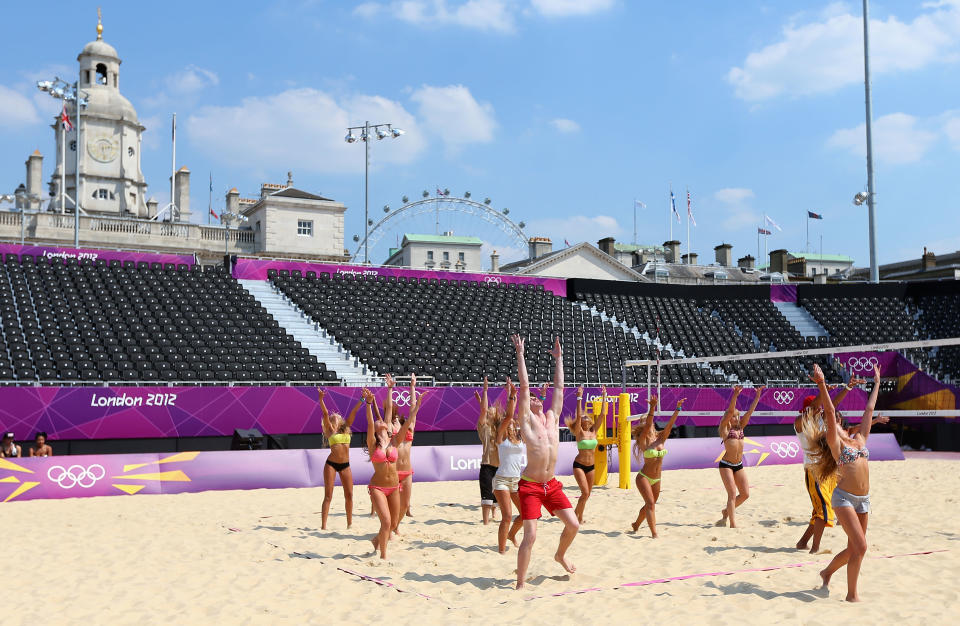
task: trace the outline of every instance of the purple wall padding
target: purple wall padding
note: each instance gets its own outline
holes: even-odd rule
[[[186,255],[144,252],[92,249],[80,249],[49,246],[24,245],[14,244],[0,244],[0,257],[5,258],[6,254],[16,254],[18,257],[23,254],[28,254],[39,260],[53,258],[65,259],[75,258],[79,260],[88,259],[94,261],[101,259],[108,261],[114,260],[139,262],[139,261],[193,265],[195,260],[193,255]]]
[[[372,276],[445,279],[452,280],[466,280],[489,284],[543,285],[544,289],[560,297],[567,297],[567,284],[565,279],[513,275],[403,269],[403,268],[344,265],[310,262],[284,261],[260,259],[238,258],[233,269],[233,276],[238,279],[266,280],[268,269],[285,270],[300,270],[304,275],[309,271],[334,275]]]
[[[773,302],[788,302],[797,303],[797,285],[784,285],[770,284],[770,300]]]
[[[292,450],[183,452],[174,454],[97,455],[41,458],[0,459],[0,502],[41,499],[148,494],[162,494],[243,489],[315,487],[323,485],[323,466],[329,450]],[[414,480],[418,482],[461,480],[477,480],[481,448],[478,444],[455,446],[415,446],[413,453]],[[664,470],[715,467],[722,448],[719,438],[668,439]],[[744,464],[750,466],[795,464],[803,461],[796,437],[747,437],[745,441]],[[870,439],[871,461],[900,460],[904,458],[892,434],[875,434]],[[350,456],[355,484],[366,485],[372,473],[370,461],[362,450],[353,448]],[[556,474],[569,476],[577,450],[574,442],[561,443]],[[475,485],[464,485],[464,498],[476,497]],[[611,453],[610,470],[618,469],[616,453]],[[632,470],[640,468],[635,458]]]
[[[234,429],[255,428],[266,434],[291,434],[318,433],[323,431],[316,387],[228,387],[222,386],[186,387],[23,387],[0,387],[0,430],[13,431],[18,440],[31,439],[36,431],[46,431],[52,440],[68,439],[164,438],[231,435]],[[475,430],[478,409],[474,394],[480,388],[466,387],[421,388],[429,393],[417,417],[418,430]],[[670,412],[681,397],[687,400],[677,424],[717,425],[719,417],[701,414],[723,412],[732,392],[729,388],[663,388],[660,407]],[[809,388],[773,388],[765,390],[757,410],[799,412],[804,397],[815,392]],[[326,387],[326,407],[344,415],[360,400],[360,387]],[[858,388],[849,394],[840,408],[849,411],[863,410],[868,395]],[[646,388],[629,387],[633,415],[646,411]],[[401,413],[409,412],[410,401],[408,388],[395,388],[393,397]],[[576,388],[566,388],[563,415],[574,412]],[[755,417],[753,423],[792,423],[793,416]],[[490,402],[506,404],[506,395],[501,387],[490,391]],[[737,406],[745,411],[754,397],[750,389],[742,393]],[[354,431],[365,431],[365,416],[361,409],[354,425]],[[585,388],[585,399],[600,398],[600,388]],[[608,398],[611,428],[617,398]],[[375,387],[374,392],[381,403],[388,389]]]
[[[883,399],[886,407],[906,410],[917,409],[918,413],[927,410],[939,410],[960,409],[960,387],[944,384],[920,369],[912,362],[897,352],[888,351],[884,352],[859,352],[839,353],[835,355],[840,364],[854,375],[872,380],[874,364],[880,365],[881,377],[897,377],[897,387]]]

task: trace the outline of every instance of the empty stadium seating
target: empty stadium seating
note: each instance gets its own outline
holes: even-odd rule
[[[960,337],[960,294],[932,295],[918,298],[918,307],[917,324],[925,338],[941,338]],[[960,379],[960,346],[945,346],[926,351],[917,359],[918,363],[935,376],[942,379],[946,378],[955,383]]]
[[[207,270],[155,263],[111,262],[70,259],[67,264],[9,255],[0,272],[4,349],[0,351],[0,379],[27,381],[209,381],[213,382],[262,381],[336,380],[336,375],[292,339],[248,292],[218,266]]]

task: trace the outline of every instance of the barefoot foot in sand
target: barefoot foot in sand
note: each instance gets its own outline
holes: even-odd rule
[[[569,573],[575,573],[576,569],[572,562],[556,553],[554,558],[557,562],[561,564],[565,570]]]
[[[819,574],[822,580],[822,584],[821,588],[827,589],[831,578],[833,573],[829,573],[826,569],[819,571]]]

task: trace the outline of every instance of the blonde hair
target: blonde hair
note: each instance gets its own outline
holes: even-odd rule
[[[831,449],[826,440],[826,428],[821,420],[811,419],[801,419],[801,430],[809,442],[810,448],[807,452],[811,462],[810,468],[817,482],[823,482],[835,476],[839,471],[839,467]]]

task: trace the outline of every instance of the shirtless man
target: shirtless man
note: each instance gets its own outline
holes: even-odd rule
[[[516,590],[523,589],[542,507],[546,507],[550,514],[557,516],[564,524],[555,558],[569,574],[575,572],[575,567],[564,555],[578,532],[579,524],[573,508],[563,492],[562,485],[554,476],[559,440],[559,419],[562,411],[564,378],[561,345],[558,337],[550,354],[555,358],[555,371],[553,397],[550,410],[543,412],[543,398],[531,396],[528,376],[524,356],[524,340],[517,334],[511,337],[517,352],[519,385],[518,404],[522,437],[527,449],[527,464],[522,473],[519,483],[519,495],[524,537],[518,551]]]

